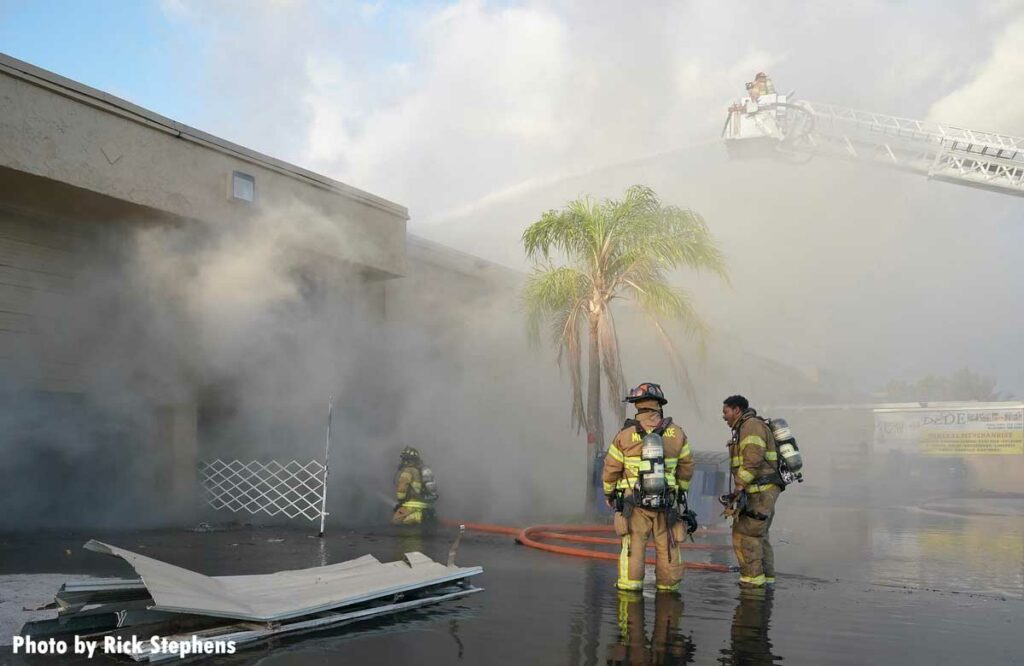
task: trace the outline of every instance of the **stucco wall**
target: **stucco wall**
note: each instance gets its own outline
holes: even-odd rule
[[[386,200],[226,142],[120,100],[7,57],[0,55],[0,165],[54,180],[181,217],[216,223],[230,222],[268,211],[294,211],[296,215],[323,214],[335,224],[348,240],[341,258],[384,274],[399,275],[403,270],[406,209]],[[256,200],[252,204],[228,198],[231,173],[236,170],[253,175],[256,181]]]
[[[231,229],[219,238],[230,249],[234,231],[257,228],[250,221],[288,226],[291,232],[274,248],[276,256],[316,299],[359,299],[358,316],[379,324],[383,320],[386,282],[404,272],[406,210],[402,206],[203,133],[85,86],[0,55],[0,423],[1,485],[24,501],[11,507],[0,526],[134,524],[140,521],[187,520],[195,501],[196,458],[202,453],[197,415],[204,390],[217,381],[217,371],[200,370],[191,337],[197,332],[162,325],[156,339],[148,338],[148,318],[182,305],[135,289],[122,294],[116,281],[131,279],[131,271],[119,271],[131,260],[133,230],[157,227],[203,230]],[[250,204],[228,198],[229,178],[235,169],[256,177],[256,201]],[[94,470],[121,471],[97,485]],[[335,242],[328,245],[316,242],[326,226]],[[122,322],[115,336],[107,333],[106,323]],[[60,494],[52,491],[53,483],[68,485]],[[317,308],[310,306],[305,315],[315,320]]]
[[[0,206],[0,367],[8,380],[23,381],[46,390],[75,390],[76,382],[73,360],[48,344],[48,330],[61,325],[51,315],[66,306],[78,268],[83,262],[85,239],[81,229]]]

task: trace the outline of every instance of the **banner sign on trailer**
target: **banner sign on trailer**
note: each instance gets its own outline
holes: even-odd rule
[[[1007,455],[1024,454],[1024,406],[994,408],[990,407],[943,409],[875,409],[875,451],[898,451],[936,456],[991,455]]]

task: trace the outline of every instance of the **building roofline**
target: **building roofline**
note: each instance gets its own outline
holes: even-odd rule
[[[454,269],[465,274],[478,276],[481,270],[486,271],[491,274],[512,280],[522,280],[528,277],[526,273],[496,262],[462,251],[432,240],[406,232],[406,246],[416,250],[425,251],[438,258],[442,257],[447,260],[446,267]]]
[[[404,206],[298,166],[231,142],[179,122],[97,89],[85,85],[0,52],[0,71],[24,81],[101,110],[114,113],[126,119],[172,135],[306,183],[327,190],[409,220],[408,209]]]

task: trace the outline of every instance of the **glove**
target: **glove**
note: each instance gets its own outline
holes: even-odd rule
[[[686,530],[688,535],[692,535],[699,527],[696,514],[693,510],[688,509],[683,512],[682,517],[687,526]]]
[[[721,515],[725,518],[731,518],[735,516],[737,512],[735,505],[738,496],[734,493],[723,495],[719,497],[719,502],[723,505],[724,509]]]
[[[394,506],[392,512],[393,513],[397,512],[402,506],[402,502],[397,502]]]

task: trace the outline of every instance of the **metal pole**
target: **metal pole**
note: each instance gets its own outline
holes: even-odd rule
[[[322,493],[321,516],[319,537],[323,538],[325,530],[325,519],[327,514],[326,510],[327,490],[329,471],[329,460],[331,437],[331,430],[333,411],[333,395],[329,399],[329,406],[326,436],[325,456],[324,467],[324,475]]]

